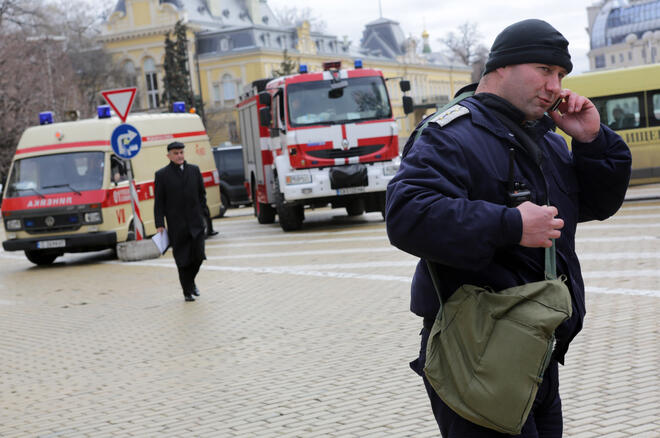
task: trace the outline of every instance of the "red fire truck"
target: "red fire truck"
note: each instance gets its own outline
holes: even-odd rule
[[[323,63],[324,72],[308,73],[305,65],[300,65],[300,73],[270,80],[254,81],[252,91],[244,95],[237,106],[240,120],[246,183],[259,223],[273,223],[277,214],[281,228],[287,231],[301,229],[305,207],[321,207],[330,204],[334,208],[346,208],[348,215],[358,215],[364,212],[380,211],[384,214],[386,186],[399,168],[398,126],[394,118],[384,78],[380,70],[362,68],[361,61],[357,61],[354,69],[341,69],[340,62]],[[404,113],[412,112],[412,98],[403,96]],[[410,89],[409,81],[400,80],[400,88],[404,93]]]

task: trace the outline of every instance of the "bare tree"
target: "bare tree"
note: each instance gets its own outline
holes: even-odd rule
[[[301,8],[285,6],[283,8],[275,10],[274,12],[281,26],[288,27],[297,27],[304,21],[308,21],[312,30],[318,32],[325,32],[327,28],[327,23],[319,17],[315,16],[310,7]]]
[[[33,26],[38,23],[43,23],[44,19],[44,14],[40,7],[40,2],[37,0],[0,0],[0,34],[17,29]]]
[[[488,55],[488,50],[481,42],[482,36],[479,32],[476,23],[465,22],[457,27],[457,32],[449,32],[445,37],[438,40],[445,45],[450,59],[460,62],[468,66],[473,67],[472,79],[476,81],[480,77],[483,66]]]

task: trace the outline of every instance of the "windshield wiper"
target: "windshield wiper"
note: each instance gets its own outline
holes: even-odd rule
[[[21,191],[25,191],[30,190],[34,192],[40,197],[45,199],[45,196],[34,188],[18,188],[14,187],[13,190],[20,192]]]
[[[45,186],[41,187],[44,189],[54,188],[65,187],[66,187],[70,188],[73,192],[80,196],[83,194],[77,190],[69,184],[67,183],[63,184],[61,184]]]

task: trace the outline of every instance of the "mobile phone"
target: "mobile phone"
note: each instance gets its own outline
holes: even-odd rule
[[[549,112],[556,111],[558,107],[561,103],[563,99],[561,97],[556,100],[548,111]]]

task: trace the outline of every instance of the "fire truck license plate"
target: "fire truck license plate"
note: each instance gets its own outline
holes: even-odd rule
[[[345,195],[349,194],[362,193],[366,190],[364,186],[359,186],[357,187],[352,187],[337,189],[337,195]]]
[[[37,248],[41,249],[56,248],[65,247],[67,242],[63,239],[57,239],[59,240],[38,241],[37,244]]]

